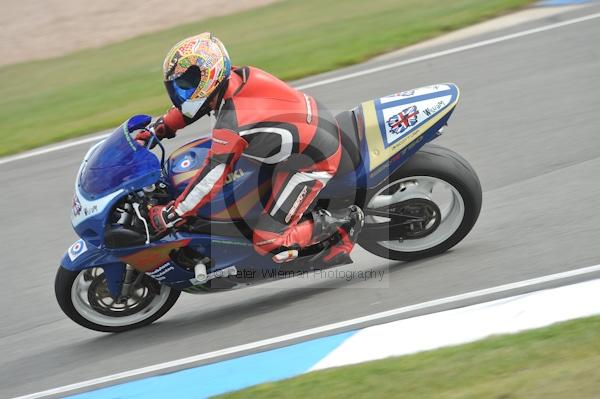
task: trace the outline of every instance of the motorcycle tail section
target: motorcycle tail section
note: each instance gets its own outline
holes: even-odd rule
[[[359,128],[362,128],[362,138],[361,152],[363,167],[368,176],[367,181],[367,187],[375,187],[426,143],[437,137],[458,103],[459,97],[459,91],[457,85],[446,83],[405,91],[362,103],[355,111]]]

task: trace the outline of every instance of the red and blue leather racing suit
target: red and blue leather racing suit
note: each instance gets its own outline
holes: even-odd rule
[[[219,108],[216,112],[217,120],[212,133],[212,146],[204,163],[174,204],[175,211],[181,218],[192,216],[221,189],[227,176],[241,156],[274,166],[271,195],[253,233],[253,243],[256,251],[262,254],[282,254],[294,249],[300,250],[316,243],[319,239],[312,219],[300,220],[320,191],[336,173],[341,155],[340,133],[337,124],[331,114],[312,97],[295,89],[273,76],[252,66],[233,69]],[[185,117],[177,108],[172,108],[164,117],[164,122],[171,131],[182,128],[195,120]],[[331,248],[324,260],[332,259],[341,252],[348,254],[354,245],[343,230],[339,228],[340,242]]]

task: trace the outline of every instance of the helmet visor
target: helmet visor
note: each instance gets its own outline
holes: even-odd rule
[[[165,85],[168,93],[174,105],[180,109],[183,103],[189,100],[197,89],[200,83],[200,78],[201,74],[199,68],[196,66],[192,66],[184,73],[175,79],[173,80],[165,81]]]

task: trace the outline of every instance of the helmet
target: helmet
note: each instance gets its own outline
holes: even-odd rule
[[[173,104],[185,115],[191,118],[198,118],[209,112],[209,104],[211,99],[225,88],[231,69],[231,63],[227,52],[223,44],[208,32],[184,39],[176,44],[168,53],[164,61],[163,69],[165,86]]]

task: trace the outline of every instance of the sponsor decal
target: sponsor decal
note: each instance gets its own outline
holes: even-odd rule
[[[429,107],[427,107],[422,109],[422,112],[428,117],[434,114],[444,107],[446,105],[444,101],[441,100]]]
[[[73,261],[88,249],[84,240],[80,239],[73,244],[72,245],[68,250],[68,254],[70,259]]]
[[[244,172],[242,169],[238,169],[228,174],[225,180],[225,182],[224,184],[226,185],[244,176]]]
[[[399,92],[380,98],[381,103],[383,104],[400,100],[403,98],[414,96],[416,92],[415,90],[405,90],[407,91],[403,91]]]
[[[78,216],[81,214],[82,208],[81,204],[77,195],[78,194],[74,194],[72,202],[72,212],[74,216]]]
[[[401,101],[405,101],[412,97],[418,97],[431,94],[438,93],[451,89],[451,87],[447,85],[430,85],[432,86],[427,86],[399,92],[386,96],[380,98],[379,100],[381,104],[392,103]]]
[[[304,186],[302,190],[298,196],[289,212],[285,218],[285,222],[288,223],[294,215],[296,211],[306,196],[308,191],[308,186]]]
[[[90,207],[83,208],[83,212],[85,216],[88,216],[97,213],[98,209],[97,205],[94,205]]]
[[[386,123],[390,129],[389,132],[393,134],[399,134],[403,133],[410,127],[417,123],[417,116],[419,112],[416,106],[414,105],[403,110],[399,113],[391,116]]]
[[[213,142],[224,145],[228,144],[228,141],[223,140],[213,137],[212,140]]]
[[[415,94],[415,90],[408,90],[396,94],[396,96],[402,97],[406,97],[413,96]]]
[[[164,276],[170,272],[170,271],[174,270],[174,266],[172,266],[170,262],[167,262],[156,269],[150,272],[147,272],[146,274],[158,281],[161,281],[167,278]]]
[[[137,148],[133,141],[127,128],[127,122],[125,122],[121,127],[125,138],[127,142],[133,151],[137,151]]]

